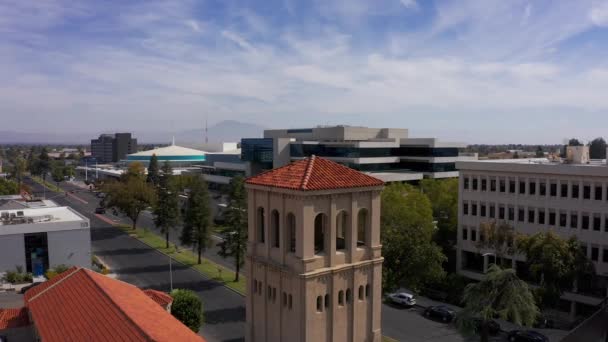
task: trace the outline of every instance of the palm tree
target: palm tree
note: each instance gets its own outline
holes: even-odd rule
[[[494,318],[499,317],[519,325],[531,326],[539,315],[539,310],[535,303],[533,294],[526,282],[518,278],[513,269],[501,269],[498,265],[492,264],[485,276],[480,282],[467,285],[463,295],[464,308],[457,316],[457,325],[463,333],[468,334],[475,330],[480,328],[481,342],[487,342],[489,338],[489,322]],[[476,326],[476,322],[481,322],[481,326]]]

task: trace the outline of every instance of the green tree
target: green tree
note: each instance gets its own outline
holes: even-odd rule
[[[517,241],[517,245],[518,251],[526,256],[526,260],[531,274],[540,285],[541,291],[540,290],[541,303],[543,307],[556,307],[563,292],[572,289],[575,280],[581,276],[594,274],[594,267],[592,262],[587,259],[586,255],[582,250],[578,241],[574,236],[566,240],[560,237],[552,231],[542,232],[529,236],[520,236]]]
[[[536,152],[535,157],[539,158],[543,158],[544,156],[544,152],[542,146],[539,145],[537,148]]]
[[[445,274],[442,268],[442,264],[446,258],[441,252],[441,248],[432,241],[434,228],[432,208],[428,198],[418,189],[408,184],[393,183],[387,186],[382,193],[381,228],[381,237],[383,248],[383,254],[385,258],[383,276],[383,287],[387,291],[403,286],[416,290],[420,288],[427,283],[440,280]]]
[[[121,181],[125,182],[132,179],[136,179],[138,180],[145,181],[146,180],[145,173],[145,168],[143,164],[139,162],[133,162],[128,165],[126,172],[121,175]]]
[[[198,264],[200,264],[203,252],[206,250],[210,242],[210,237],[212,225],[212,218],[209,201],[209,196],[206,182],[199,176],[196,181],[191,186],[185,212],[184,223],[180,239],[183,244],[196,246],[198,257]]]
[[[244,177],[238,176],[231,180],[228,192],[229,196],[228,208],[225,214],[226,220],[226,226],[222,232],[225,239],[219,244],[220,248],[219,255],[225,258],[230,257],[234,258],[236,272],[235,273],[235,281],[239,281],[240,268],[243,266],[247,243],[247,234],[248,224],[246,195],[246,191],[244,187]]]
[[[51,161],[49,156],[46,147],[43,147],[38,158],[38,163],[37,170],[40,175],[41,175],[43,180],[45,181],[48,173],[51,169]]]
[[[185,289],[174,289],[171,293],[173,300],[171,307],[171,314],[194,332],[198,332],[203,321],[203,307],[201,299],[193,291]]]
[[[506,222],[498,222],[493,220],[489,222],[481,222],[479,230],[479,239],[477,243],[477,247],[484,252],[489,250],[494,256],[497,264],[504,268],[504,257],[512,254],[515,250],[514,244],[516,237],[515,229]]]
[[[502,269],[496,265],[491,265],[485,276],[480,282],[467,285],[463,297],[464,309],[458,313],[456,321],[458,327],[466,334],[472,332],[476,327],[475,319],[481,319],[481,342],[489,341],[489,332],[488,323],[496,317],[513,322],[518,325],[532,326],[540,312],[534,301],[534,297],[526,282],[518,278],[513,269]]]
[[[153,154],[149,161],[147,177],[147,182],[151,184],[155,187],[159,185],[160,179],[159,167],[158,158],[155,153]]]
[[[19,192],[19,187],[17,183],[7,179],[0,178],[0,195],[9,195],[18,194]]]
[[[173,171],[168,161],[166,161],[162,167],[162,171],[159,177],[156,190],[158,199],[154,211],[154,221],[156,226],[160,228],[161,232],[165,235],[166,243],[166,248],[169,248],[169,239],[170,231],[174,229],[179,222],[180,215],[178,193],[172,186]],[[150,185],[155,184],[150,181],[148,181]]]
[[[455,269],[455,262],[456,256],[454,247],[457,239],[458,209],[458,192],[459,186],[457,177],[449,179],[425,179],[420,182],[420,187],[429,199],[432,207],[434,220],[437,222],[437,229],[434,235],[434,241],[443,249],[443,253],[448,257],[448,262],[455,261],[449,265],[448,269]]]
[[[603,138],[599,137],[590,142],[589,145],[590,158],[593,159],[605,159],[606,157],[606,149],[607,145],[605,140]]]
[[[106,194],[105,202],[107,207],[114,207],[131,219],[134,230],[141,212],[149,207],[154,205],[156,198],[156,194],[153,188],[141,178],[135,177],[127,178],[120,182],[116,182],[106,183],[103,187]]]
[[[59,183],[65,180],[65,168],[58,162],[55,162],[51,163],[51,175],[54,182],[56,182],[57,186],[58,187],[59,187]]]
[[[568,142],[568,145],[566,146],[581,146],[583,145],[579,140],[575,138],[571,138]]]
[[[24,172],[26,171],[26,162],[21,155],[19,155],[14,159],[13,164],[12,173],[13,177],[17,180],[18,187],[21,188],[22,185]]]

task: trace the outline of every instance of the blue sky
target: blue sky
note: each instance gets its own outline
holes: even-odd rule
[[[202,127],[206,116],[211,124],[228,118],[274,128],[334,124],[405,127],[415,136],[435,135],[443,139],[476,143],[491,142],[560,143],[565,137],[576,136],[586,140],[608,133],[608,0],[476,0],[378,0],[140,1],[3,0],[0,4],[0,110],[3,128],[25,131],[67,132],[76,129],[89,132],[117,130],[172,131]]]

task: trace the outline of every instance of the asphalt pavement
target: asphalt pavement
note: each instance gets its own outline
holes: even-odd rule
[[[121,280],[128,282],[141,288],[151,288],[163,291],[170,291],[169,262],[168,257],[137,240],[129,236],[121,230],[99,219],[93,212],[100,201],[93,194],[85,191],[76,191],[74,196],[54,193],[46,189],[46,198],[51,198],[60,205],[69,206],[89,218],[91,223],[92,253],[102,258],[117,276]],[[204,308],[205,318],[200,334],[208,341],[244,341],[245,321],[244,298],[240,295],[190,268],[177,263],[173,263],[173,288],[186,288],[195,291],[202,300]],[[42,186],[29,180],[25,180],[37,196],[44,192]],[[59,184],[65,190],[74,190],[78,188],[68,184]]]

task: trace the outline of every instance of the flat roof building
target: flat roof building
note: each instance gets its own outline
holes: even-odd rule
[[[306,158],[314,155],[329,159],[388,182],[395,181],[410,181],[425,178],[446,178],[459,176],[455,166],[456,161],[477,159],[476,155],[471,154],[467,155],[460,153],[460,149],[467,146],[462,143],[454,143],[442,142],[434,138],[410,138],[408,129],[355,127],[347,126],[332,126],[298,129],[276,129],[264,131],[264,139],[242,139],[242,159],[251,163],[249,172],[253,175],[265,169],[281,167],[292,161]]]
[[[36,276],[43,275],[45,271],[58,265],[66,265],[86,267],[91,267],[91,243],[89,219],[68,207],[45,206],[41,207],[4,210],[0,209],[0,272],[14,271],[16,267],[21,267],[24,271],[31,272]]]
[[[565,239],[576,235],[588,258],[594,263],[597,275],[594,281],[579,281],[576,291],[568,292],[561,298],[571,303],[570,311],[573,316],[578,309],[599,304],[607,296],[608,284],[608,167],[605,161],[587,159],[584,148],[565,160],[551,161],[545,158],[529,159],[469,161],[457,162],[456,166],[460,171],[458,236],[457,241],[457,267],[460,274],[480,280],[487,267],[491,251],[479,248],[480,225],[486,222],[505,222],[512,226],[517,233],[529,235],[541,232],[552,231]],[[517,254],[508,257],[512,265],[523,278],[528,274],[524,256]]]

